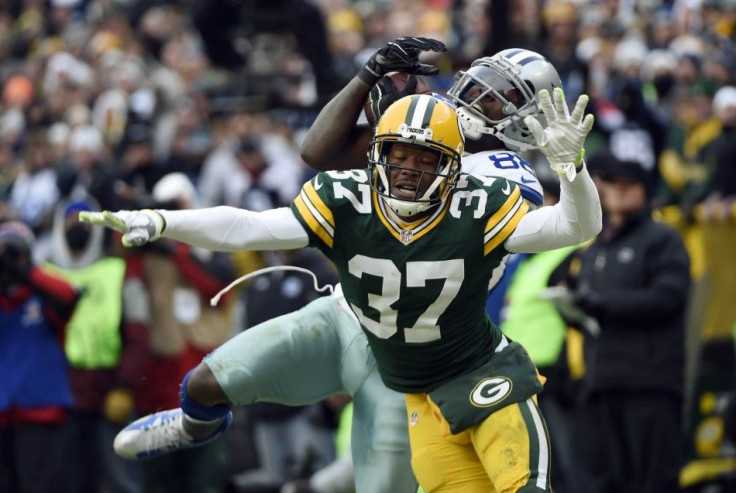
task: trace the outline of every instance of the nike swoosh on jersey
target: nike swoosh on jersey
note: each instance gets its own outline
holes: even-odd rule
[[[511,191],[511,187],[510,182],[507,181],[504,188],[503,187],[501,191],[506,195],[509,195]]]
[[[533,179],[528,179],[523,176],[521,178],[521,182],[525,184],[531,183],[535,183],[536,181],[536,180],[532,178]]]
[[[322,184],[319,180],[319,176],[316,176],[314,180],[314,189],[317,190],[321,189],[322,185]]]

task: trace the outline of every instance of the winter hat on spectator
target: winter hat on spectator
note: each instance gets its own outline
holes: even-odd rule
[[[163,176],[155,185],[152,192],[152,197],[155,203],[160,204],[167,204],[176,201],[182,200],[188,203],[190,207],[195,205],[196,199],[196,191],[190,179],[184,173],[178,172],[174,172]]]
[[[14,75],[7,80],[3,88],[2,97],[3,103],[8,106],[16,106],[27,107],[31,102],[34,95],[34,90],[31,81],[25,75]]]
[[[73,128],[89,125],[91,122],[91,111],[87,105],[81,103],[77,103],[70,106],[64,113],[64,120]]]
[[[613,66],[620,70],[624,70],[631,66],[640,67],[644,61],[648,53],[648,50],[645,44],[640,40],[633,38],[629,38],[623,40],[618,43],[615,49],[613,59]]]
[[[578,15],[578,11],[576,6],[572,1],[558,0],[547,2],[542,11],[542,19],[547,26],[557,23],[573,23],[577,21]]]
[[[676,55],[681,57],[688,56],[700,59],[703,57],[705,50],[705,43],[699,38],[690,34],[681,34],[675,38],[670,42],[669,49],[673,51]]]
[[[724,86],[717,91],[713,99],[713,109],[715,114],[719,117],[723,117],[726,110],[732,107],[736,107],[736,87],[732,86]]]
[[[618,161],[612,153],[607,149],[594,152],[586,159],[586,166],[591,176],[597,176],[602,177],[610,166],[616,165]]]
[[[49,127],[47,131],[47,141],[49,144],[57,146],[62,145],[67,145],[71,134],[71,129],[67,123],[63,122],[56,122]]]
[[[589,63],[596,55],[600,53],[604,45],[604,41],[600,37],[592,36],[582,40],[577,44],[575,53],[577,57],[585,63]]]
[[[677,67],[678,61],[677,57],[672,51],[664,49],[656,49],[651,51],[646,55],[641,71],[642,79],[646,81],[652,81],[659,75],[666,73],[672,73]]]
[[[33,232],[27,225],[19,221],[7,221],[9,222],[0,223],[0,244],[8,245],[12,244],[30,253],[30,251],[35,239]]]
[[[88,200],[79,200],[70,202],[65,206],[64,211],[64,218],[68,218],[69,216],[76,215],[80,212],[87,212],[99,209],[92,206]]]
[[[111,89],[100,94],[94,102],[92,113],[92,121],[96,128],[100,129],[104,136],[107,142],[113,145],[117,145],[123,137],[128,123],[128,105],[126,93],[119,89]]]
[[[0,116],[0,137],[11,136],[18,136],[26,129],[26,119],[22,111],[16,108],[11,108]]]
[[[72,152],[76,152],[82,150],[86,150],[94,154],[96,154],[103,150],[103,143],[101,135],[98,129],[92,126],[82,126],[74,129],[70,137],[70,141],[69,145]]]
[[[617,158],[613,157],[613,161],[608,164],[605,169],[602,176],[605,181],[612,181],[618,179],[625,179],[631,181],[648,185],[649,179],[649,174],[638,161],[628,160],[620,160]]]
[[[82,0],[51,0],[51,6],[53,7],[64,8],[73,8],[77,6],[81,1]]]
[[[651,176],[638,161],[617,158],[613,153],[605,155],[600,175],[603,180],[607,182],[622,180],[643,185],[647,196],[651,196]]]

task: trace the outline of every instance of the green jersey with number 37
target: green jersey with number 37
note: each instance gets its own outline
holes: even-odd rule
[[[494,270],[508,253],[503,245],[528,209],[517,186],[503,178],[478,177],[460,174],[455,191],[430,215],[407,225],[396,221],[376,193],[371,190],[368,170],[321,172],[303,187],[290,207],[309,235],[310,245],[321,249],[336,266],[345,296],[366,333],[385,384],[394,390],[406,393],[426,393],[452,378],[488,362],[502,335],[486,315],[485,302]]]

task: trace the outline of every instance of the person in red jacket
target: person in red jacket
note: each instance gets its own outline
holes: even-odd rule
[[[0,371],[3,375],[3,383],[0,387],[0,491],[30,493],[34,492],[65,491],[66,423],[72,399],[63,345],[66,325],[73,312],[79,298],[78,292],[70,284],[33,264],[31,254],[34,238],[30,228],[19,222],[0,223]]]

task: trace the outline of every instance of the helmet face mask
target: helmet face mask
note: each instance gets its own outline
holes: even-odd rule
[[[369,147],[368,158],[371,167],[372,189],[381,196],[388,207],[399,216],[406,218],[422,213],[443,202],[454,187],[460,168],[460,157],[464,148],[464,140],[455,111],[450,105],[440,99],[427,95],[412,95],[404,98],[391,105],[378,122],[374,138]]]
[[[470,69],[458,73],[455,81],[448,94],[458,108],[457,112],[466,137],[475,141],[485,134],[494,135],[512,150],[519,151],[537,147],[533,137],[523,120],[527,116],[532,115],[544,120],[536,95],[544,88],[551,92],[553,88],[562,86],[556,70],[544,57],[532,51],[520,49],[508,49],[490,57],[484,57],[474,61]],[[502,108],[502,115],[489,114],[487,101],[488,97],[494,99]]]

